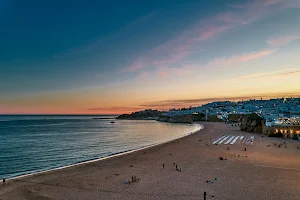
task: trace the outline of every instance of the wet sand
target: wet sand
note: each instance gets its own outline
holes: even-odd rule
[[[101,161],[94,162],[59,170],[8,181],[4,185],[0,184],[0,199],[78,199],[189,199],[203,199],[203,192],[207,191],[207,199],[229,200],[240,199],[286,199],[293,200],[300,199],[300,151],[295,146],[300,145],[299,141],[294,140],[292,144],[285,140],[287,147],[278,148],[272,144],[284,141],[280,139],[264,137],[260,139],[259,135],[242,132],[235,128],[222,123],[200,123],[204,125],[204,129],[194,134],[178,140],[151,148]],[[233,145],[213,145],[208,146],[210,139],[214,140],[225,134],[250,136],[255,135],[254,146],[247,146],[241,143]],[[131,180],[134,175],[138,180],[130,184],[125,184],[126,179]],[[178,169],[183,171],[176,171],[173,161],[177,164]],[[228,160],[219,160],[220,156]],[[246,146],[247,151],[243,151]]]

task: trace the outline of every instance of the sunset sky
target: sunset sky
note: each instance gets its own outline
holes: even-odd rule
[[[165,109],[200,105],[211,101],[226,100],[237,100],[253,98],[265,98],[300,96],[300,0],[194,0],[175,1],[171,0],[153,0],[149,1],[129,0],[92,1],[36,0],[20,1],[0,0],[0,114],[106,114],[126,113],[147,108]]]

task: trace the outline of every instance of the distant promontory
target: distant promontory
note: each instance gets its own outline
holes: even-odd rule
[[[200,113],[175,115],[173,116],[165,115],[166,111],[161,111],[149,109],[145,110],[139,111],[138,112],[134,112],[130,114],[125,114],[119,115],[116,119],[136,120],[156,120],[161,122],[178,123],[192,123],[195,121],[205,121],[205,114]],[[209,121],[223,121],[214,116],[210,116],[208,120]]]
[[[120,115],[115,119],[124,119],[141,120],[157,120],[161,117],[163,112],[157,110],[147,109],[146,110],[135,112],[134,112],[130,114],[124,114]]]

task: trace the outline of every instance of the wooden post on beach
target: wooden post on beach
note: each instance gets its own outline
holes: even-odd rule
[[[206,192],[204,192],[204,200],[206,200]]]

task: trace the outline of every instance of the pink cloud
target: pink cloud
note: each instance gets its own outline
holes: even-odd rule
[[[283,46],[290,43],[291,42],[295,40],[296,40],[300,39],[300,36],[293,35],[295,36],[286,36],[277,38],[271,39],[268,40],[267,43],[274,46]]]
[[[207,31],[205,32],[204,32],[199,36],[198,40],[208,40],[206,39],[210,38],[216,34],[212,31]]]
[[[190,54],[201,51],[199,50],[194,50],[193,46],[200,42],[208,40],[227,30],[233,26],[229,25],[222,25],[214,24],[215,19],[209,19],[207,20],[203,20],[192,28],[184,31],[175,38],[164,43],[158,46],[142,57],[138,58],[134,63],[123,71],[128,72],[136,71],[145,68],[147,65],[152,66],[168,65],[179,62]],[[160,57],[165,54],[166,55],[163,59],[157,59]]]
[[[298,0],[252,0],[250,1],[244,2],[240,4],[238,4],[230,5],[231,8],[234,8],[241,11],[239,12],[229,12],[225,15],[221,15],[220,21],[234,22],[238,22],[243,24],[247,24],[258,20],[272,13],[274,14],[275,13],[282,10],[292,8],[299,8],[300,6],[300,1]]]
[[[165,78],[173,76],[183,76],[187,75],[192,74],[195,70],[194,66],[190,66],[186,65],[188,66],[184,66],[177,68],[169,68],[167,67],[163,68],[159,68],[157,72],[157,75],[162,78]]]
[[[167,70],[169,69],[160,69],[157,73],[158,76],[162,78],[164,78],[169,77],[170,73],[171,72]]]
[[[140,73],[137,77],[137,79],[144,80],[148,79],[149,77],[150,79],[150,74],[151,76],[150,72],[144,72]]]
[[[136,71],[140,69],[144,68],[144,67],[146,63],[146,62],[141,59],[136,60],[130,67],[124,69],[123,72],[131,72]]]
[[[249,80],[263,78],[278,76],[290,75],[291,74],[299,73],[299,70],[295,68],[291,68],[293,69],[286,69],[274,71],[268,72],[266,72],[251,74],[237,77],[227,80],[221,82],[239,82],[245,80]]]
[[[276,4],[280,2],[280,0],[265,0],[264,5],[266,5],[267,6]]]
[[[283,2],[286,1],[286,0],[253,0],[249,1],[245,3],[244,2],[240,4],[231,5],[231,7],[236,8],[251,8],[249,9],[260,7],[267,7],[275,5]],[[287,0],[288,1],[290,0]]]
[[[300,6],[300,1],[298,0],[279,0],[279,1],[281,4],[283,8],[299,8]]]
[[[232,12],[223,12],[225,13],[221,13],[216,16],[216,19],[227,24],[238,23],[240,22],[240,19],[236,17],[236,13]]]
[[[260,58],[274,53],[277,51],[275,50],[266,50],[264,51],[256,52],[240,56],[241,57],[237,57],[235,58],[241,61],[247,61]]]
[[[232,28],[239,25],[245,25],[257,20],[260,16],[261,15],[254,12],[258,12],[251,9],[249,9],[242,13],[238,12],[231,12],[233,11],[221,13],[216,16],[216,20],[217,20],[220,22],[227,24],[228,27],[229,25],[229,28]]]
[[[231,28],[233,27],[229,25],[211,25],[205,28],[207,29],[205,30],[199,34],[200,35],[196,37],[196,40],[203,41],[208,40],[212,38],[218,34]]]
[[[173,68],[172,70],[175,75],[180,76],[192,74],[194,70],[192,67],[184,66],[180,68]]]
[[[276,52],[276,50],[272,49],[268,50],[263,50],[258,52],[254,52],[238,56],[234,56],[226,58],[227,57],[218,58],[212,61],[210,64],[217,65],[221,64],[221,65],[234,63],[237,62],[241,62],[248,61],[261,58],[262,57],[272,54]]]
[[[176,51],[172,53],[171,53],[170,57],[168,59],[164,59],[156,61],[153,62],[154,65],[168,65],[176,62],[179,61],[187,56],[190,53],[186,50],[187,49],[182,47],[180,48]]]
[[[233,5],[231,11],[218,14],[217,15],[200,21],[188,29],[184,30],[174,38],[154,48],[144,55],[139,58],[130,66],[122,71],[129,72],[133,72],[149,67],[155,68],[156,67],[170,67],[173,63],[179,64],[188,56],[196,52],[195,49],[198,48],[201,43],[211,40],[227,30],[236,28],[253,22],[258,20],[264,16],[269,14],[272,12],[284,7],[287,3],[282,0],[256,0],[238,5]],[[261,54],[253,54],[238,58],[230,58],[232,59],[250,60],[274,53],[272,52],[258,52]]]
[[[149,66],[159,66],[163,65],[164,66],[180,62],[189,55],[196,52],[200,52],[200,50],[194,50],[193,47],[196,44],[210,39],[214,37],[222,32],[232,27],[231,26],[225,25],[210,25],[207,20],[205,28],[200,25],[196,26],[192,29],[182,32],[177,38],[168,41],[153,49],[146,55],[137,59],[131,66],[122,71],[129,72],[137,71],[144,68],[148,65]],[[157,57],[162,57],[165,53],[167,55],[161,59],[157,59]]]

